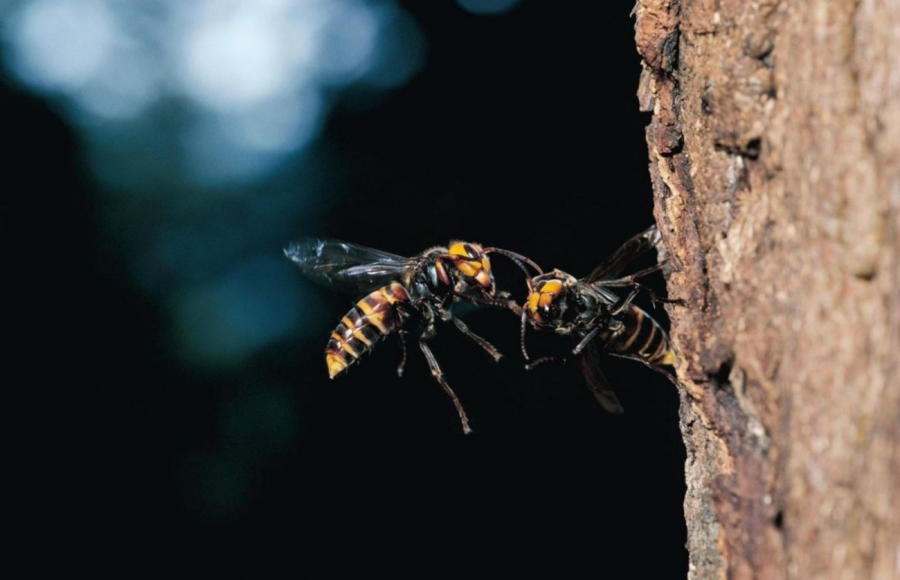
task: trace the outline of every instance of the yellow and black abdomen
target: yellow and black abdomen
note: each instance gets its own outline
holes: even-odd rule
[[[624,329],[610,340],[608,350],[615,353],[637,357],[653,365],[674,365],[676,359],[669,342],[667,334],[657,322],[643,310],[635,306],[630,306],[623,316]]]
[[[398,328],[401,322],[395,307],[396,303],[409,302],[409,295],[400,283],[391,283],[372,292],[360,300],[356,304],[341,321],[333,333],[325,351],[329,377],[333,378],[374,347],[376,342]]]

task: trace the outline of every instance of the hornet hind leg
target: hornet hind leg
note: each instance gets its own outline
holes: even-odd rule
[[[419,344],[420,348],[425,356],[432,374],[447,394],[451,399],[459,415],[464,433],[468,435],[472,431],[469,425],[467,415],[456,394],[443,377],[443,373],[437,361],[432,352],[425,342],[420,339]]]
[[[400,329],[397,334],[401,350],[401,359],[398,365],[397,370],[398,377],[402,377],[404,372],[405,366],[407,359],[407,353],[405,337],[406,331]]]
[[[665,368],[661,365],[655,364],[636,356],[610,352],[607,351],[605,354],[619,358],[634,360],[641,363],[666,377],[670,382],[676,386],[680,386],[677,376],[672,372]]]

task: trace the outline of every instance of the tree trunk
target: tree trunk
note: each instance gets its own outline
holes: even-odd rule
[[[685,507],[691,578],[900,578],[900,265],[900,3],[895,0],[639,0],[635,41],[645,64],[639,90],[641,108],[654,112],[647,132],[657,220],[672,257],[673,270],[668,279],[669,296],[686,302],[669,308],[674,346],[680,357],[681,426],[687,450]]]

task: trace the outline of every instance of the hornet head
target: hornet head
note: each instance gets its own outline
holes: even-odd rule
[[[523,315],[536,327],[558,328],[573,308],[572,301],[572,290],[577,282],[572,276],[558,270],[534,277],[529,280],[529,294],[523,308]]]
[[[484,249],[479,244],[456,241],[451,243],[446,254],[442,255],[438,262],[439,270],[439,276],[448,280],[452,277],[459,292],[471,287],[479,288],[486,296],[495,296],[495,282],[490,261]]]

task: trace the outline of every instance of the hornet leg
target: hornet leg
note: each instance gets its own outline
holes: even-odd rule
[[[605,281],[601,284],[594,284],[606,287],[631,287],[637,290],[642,290],[646,292],[648,296],[655,306],[658,303],[673,304],[681,306],[686,305],[683,299],[660,298],[652,289],[636,281],[629,281],[626,279],[619,279],[621,280],[609,281]]]
[[[455,393],[443,377],[443,373],[437,361],[432,352],[425,342],[420,340],[419,345],[426,358],[432,374],[453,402],[459,415],[464,433],[468,435],[472,431],[469,425],[467,416],[464,409]]]
[[[524,309],[521,314],[520,344],[521,351],[526,361],[531,360],[527,352],[525,340],[525,336],[527,325],[526,311],[525,313]]]
[[[493,357],[495,361],[499,361],[502,355],[493,345],[483,338],[471,331],[464,322],[455,317],[451,319],[461,333],[469,337],[482,347],[489,355]]]
[[[398,365],[397,370],[398,377],[402,377],[404,370],[407,358],[407,353],[405,337],[406,331],[400,330],[397,335],[400,344],[401,352],[401,359]]]
[[[575,347],[572,352],[572,356],[577,356],[588,344],[596,335],[601,328],[598,326],[589,332]]]
[[[662,269],[667,262],[662,262],[646,268],[628,276],[610,280],[598,280],[592,284],[603,287],[632,287],[636,290],[645,290],[653,303],[666,303],[680,305],[684,305],[684,301],[679,299],[660,298],[652,289],[638,282],[637,279],[648,275]]]
[[[567,359],[563,357],[546,356],[534,360],[525,365],[526,370],[531,370],[546,363],[553,362],[559,362],[562,364],[567,364]]]
[[[660,270],[664,267],[665,263],[658,263],[646,268],[638,271],[630,275],[610,280],[598,280],[594,282],[595,285],[608,286],[606,285],[615,286],[631,285],[637,279],[648,275]]]
[[[597,327],[592,330],[582,338],[572,351],[570,356],[578,356],[582,351],[598,333],[601,327]],[[535,360],[526,365],[526,370],[532,370],[538,366],[550,362],[560,362],[565,365],[568,359],[564,357],[559,357],[547,356]]]
[[[663,375],[676,386],[680,386],[676,375],[659,365],[654,364],[635,356],[619,354],[609,352],[608,355],[631,360],[634,360],[643,364],[653,370]]]
[[[522,353],[526,361],[531,361],[526,363],[525,369],[530,371],[543,364],[550,362],[559,362],[563,364],[567,363],[567,359],[559,357],[549,356],[541,357],[532,361],[527,351],[525,343],[525,335],[527,327],[527,322],[526,313],[523,309],[521,316],[520,343]]]
[[[483,298],[460,293],[453,293],[454,297],[476,304],[486,305],[510,310],[517,315],[520,315],[522,311],[521,307],[513,300],[508,298],[509,294],[502,291],[498,296],[490,298]]]
[[[621,300],[611,308],[610,313],[613,316],[617,316],[624,312],[630,305],[633,300],[637,295],[642,287],[636,285],[631,291],[625,298]]]

